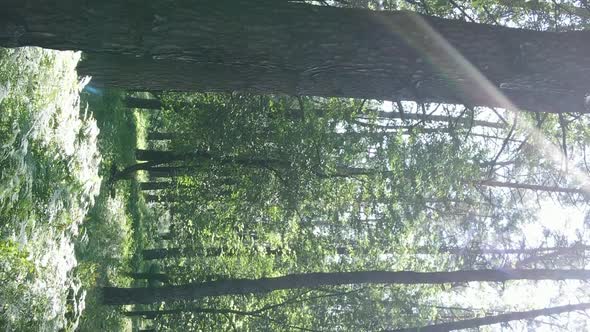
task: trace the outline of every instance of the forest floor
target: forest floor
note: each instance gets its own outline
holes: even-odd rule
[[[138,255],[147,240],[145,230],[155,223],[145,222],[153,217],[144,200],[139,189],[138,180],[142,175],[134,176],[128,180],[109,183],[112,167],[120,167],[135,163],[135,148],[146,145],[146,132],[148,117],[142,112],[125,108],[122,104],[123,92],[112,90],[99,90],[91,87],[86,90],[94,93],[83,93],[82,98],[83,102],[87,102],[95,117],[100,130],[98,145],[103,157],[100,169],[100,173],[103,179],[103,184],[95,205],[89,212],[84,226],[88,233],[88,242],[78,250],[79,270],[84,284],[89,291],[86,300],[86,308],[81,319],[80,331],[124,331],[131,330],[131,321],[120,314],[119,309],[101,305],[98,287],[105,286],[130,286],[133,281],[124,275],[129,272],[140,270],[141,259]]]
[[[108,185],[112,164],[121,167],[135,162],[134,149],[145,144],[149,116],[137,111],[124,108],[121,101],[124,92],[99,90],[78,77],[75,68],[80,58],[80,53],[50,51],[37,48],[0,49],[0,330],[35,331],[77,330],[84,331],[131,331],[131,321],[124,319],[116,309],[100,305],[98,287],[106,285],[127,286],[133,282],[124,273],[137,270],[142,262],[135,254],[144,246],[146,229],[155,223],[145,221],[153,218],[140,194],[137,177]]]

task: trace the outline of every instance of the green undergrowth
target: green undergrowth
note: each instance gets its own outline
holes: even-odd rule
[[[121,101],[124,95],[122,91],[97,89],[88,84],[87,78],[79,78],[75,69],[80,57],[80,53],[51,51],[38,48],[0,49],[0,331],[123,331],[131,329],[131,322],[121,318],[118,309],[100,304],[100,287],[107,285],[125,286],[131,284],[125,273],[138,269],[140,263],[135,254],[144,244],[142,228],[150,214],[140,195],[136,179],[109,184],[111,166],[122,167],[135,162],[134,151],[137,146],[145,146],[148,118],[145,114],[124,108]]]
[[[151,215],[140,195],[136,178],[108,185],[112,165],[123,167],[135,162],[134,151],[137,146],[145,146],[148,118],[145,114],[124,108],[121,101],[124,95],[122,91],[93,89],[86,78],[79,78],[75,69],[80,57],[80,53],[51,51],[37,48],[0,49],[0,331],[131,331],[131,322],[122,318],[117,308],[101,305],[100,287],[107,285],[125,286],[132,284],[125,272],[137,270],[140,263],[135,254],[144,242],[142,227]]]
[[[142,226],[146,218],[150,218],[150,213],[140,195],[137,178],[109,184],[112,167],[121,167],[135,163],[134,149],[145,143],[148,120],[146,115],[138,111],[125,108],[121,101],[124,95],[123,91],[91,89],[94,93],[84,93],[82,97],[93,113],[101,130],[98,143],[103,156],[100,172],[105,180],[96,204],[90,211],[84,224],[86,239],[78,245],[79,270],[83,283],[89,290],[84,313],[81,320],[80,331],[131,331],[131,321],[123,317],[117,307],[101,305],[100,286],[130,286],[132,280],[125,275],[138,267],[139,261],[134,255],[143,245]]]
[[[0,49],[0,331],[40,331],[75,330],[84,306],[85,291],[76,272],[75,243],[82,233],[80,228],[99,191],[101,179],[98,170],[101,159],[97,146],[98,129],[96,122],[79,102],[79,93],[87,81],[78,78],[75,68],[80,57],[79,53],[50,51],[36,48]]]

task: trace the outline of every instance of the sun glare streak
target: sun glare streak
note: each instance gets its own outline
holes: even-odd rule
[[[493,100],[502,108],[513,114],[521,112],[510,100],[453,46],[440,34],[428,24],[426,20],[416,13],[409,12],[405,13],[415,24],[415,35],[422,35],[425,41],[431,42],[440,53],[436,54],[408,38],[405,39],[410,45],[418,49],[434,66],[444,74],[450,77],[456,77],[458,73],[444,72],[448,66],[443,64],[452,64],[453,68],[462,71],[459,76],[470,78],[475,86],[470,84],[469,88],[483,94],[488,99]],[[532,120],[527,121],[518,121],[517,127],[530,133],[532,143],[542,154],[546,158],[552,162],[559,169],[566,157],[560,149],[546,138],[533,124]],[[573,176],[574,180],[580,184],[580,189],[585,193],[590,195],[590,176],[575,166],[568,168],[566,172]],[[393,22],[383,19],[381,23],[389,26],[395,32],[399,30]],[[466,91],[465,85],[457,84],[468,95],[473,91]],[[403,38],[403,34],[398,34]]]

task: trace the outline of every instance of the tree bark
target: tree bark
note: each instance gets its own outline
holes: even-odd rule
[[[159,239],[161,240],[165,240],[170,241],[173,239],[174,239],[175,235],[173,232],[167,232],[159,235]]]
[[[176,183],[172,182],[156,181],[151,181],[149,182],[140,182],[139,184],[140,190],[145,190],[143,191],[150,190],[160,190],[174,188],[176,187]]]
[[[149,140],[170,140],[174,139],[178,137],[178,134],[174,133],[162,132],[149,132],[147,138]]]
[[[132,108],[147,109],[158,110],[162,108],[162,103],[160,100],[156,99],[151,99],[131,97],[128,96],[123,99],[124,105],[128,108]]]
[[[123,101],[126,107],[131,108],[136,108],[152,110],[161,110],[165,105],[161,100],[157,99],[153,99],[130,97],[126,97]],[[170,107],[174,106],[180,109],[173,108],[172,111],[178,111],[179,109],[186,110],[205,110],[211,112],[213,112],[217,110],[219,106],[214,104],[193,101],[189,102],[176,102],[171,105],[167,105]]]
[[[370,118],[374,116],[381,119],[405,119],[441,122],[453,122],[467,126],[480,126],[494,128],[506,128],[505,124],[497,122],[478,120],[473,120],[467,117],[463,117],[459,118],[450,116],[438,115],[424,115],[416,113],[411,113],[387,112],[376,109],[368,109],[357,115],[357,118]],[[161,101],[154,99],[147,99],[127,97],[123,100],[127,108],[135,108],[152,109],[156,110],[161,109],[162,105]],[[155,133],[151,136],[149,133],[147,139],[163,140],[175,138],[176,134],[168,133]],[[211,108],[212,105],[200,103],[188,102],[180,105],[183,109]],[[294,114],[300,113],[301,109],[286,109],[285,114],[290,117],[300,119],[301,116],[295,116]],[[321,117],[327,112],[325,109],[318,108],[309,110]]]
[[[542,309],[519,312],[514,312],[492,316],[487,316],[479,318],[469,319],[446,323],[437,324],[421,327],[417,327],[402,329],[390,330],[386,330],[383,332],[442,332],[469,329],[474,329],[483,326],[508,322],[518,320],[530,320],[542,316],[549,316],[576,311],[582,311],[590,309],[590,303],[579,303],[581,304],[559,306]]]
[[[231,248],[227,246],[220,246],[222,247],[202,248],[168,248],[146,249],[142,251],[143,260],[150,260],[183,257],[213,257],[220,256],[222,253],[226,255],[235,255],[235,252],[232,252]],[[283,248],[279,248],[265,247],[262,252],[254,250],[251,251],[252,254],[275,255],[280,257],[284,252]],[[337,248],[337,254],[344,254],[347,252],[346,248]]]
[[[125,170],[121,171],[119,177],[127,174],[127,168],[132,172],[142,169],[148,170],[154,166],[177,161],[210,161],[225,165],[235,164],[245,167],[251,167],[275,170],[279,169],[284,170],[291,168],[291,164],[288,160],[274,159],[268,159],[251,157],[231,156],[216,156],[208,152],[203,151],[199,151],[187,153],[179,153],[172,151],[163,151],[136,149],[136,159],[141,160],[146,162],[127,167]],[[340,166],[335,168],[335,172],[326,172],[320,167],[311,170],[317,176],[325,178],[368,176],[373,176],[377,175],[390,176],[394,174],[392,171],[369,168]],[[190,170],[190,167],[185,168]]]
[[[157,195],[145,194],[144,198],[146,202],[154,203],[181,202],[187,202],[192,201],[194,197],[189,194],[173,194]],[[227,194],[227,192],[223,192],[218,195]]]
[[[360,115],[370,119],[372,115],[382,119],[401,119],[422,120],[428,122],[434,121],[439,122],[452,122],[463,125],[463,127],[468,126],[480,126],[494,128],[506,128],[505,124],[497,122],[478,120],[473,120],[467,117],[455,117],[440,115],[424,115],[416,113],[403,113],[403,115],[398,112],[387,112],[371,109]]]
[[[3,15],[0,19],[0,46],[36,46],[64,50],[81,50],[87,53],[86,61],[78,68],[82,74],[93,76],[98,83],[134,90],[243,91],[267,94],[330,96],[451,103],[499,107],[510,106],[482,87],[482,82],[441,40],[446,40],[496,87],[506,94],[518,107],[532,111],[585,112],[584,96],[588,89],[587,79],[590,68],[590,31],[578,31],[557,33],[534,31],[428,17],[405,11],[375,11],[318,6],[284,1],[209,0],[177,2],[173,7],[166,1],[155,1],[148,4],[131,1],[106,0],[98,2],[79,2],[68,0],[41,2],[2,0]]]
[[[551,10],[555,11],[559,11],[564,14],[567,13],[578,17],[584,19],[590,19],[590,9],[582,7],[578,7],[572,4],[564,2],[559,3],[557,2],[552,2],[519,0],[498,0],[498,4],[510,8],[519,8],[524,9],[535,12],[542,12],[546,13]]]
[[[533,258],[539,257],[537,255],[542,254],[582,252],[590,248],[587,246],[578,244],[571,247],[524,248],[517,248],[495,249],[485,248],[481,249],[473,248],[451,247],[443,247],[436,249],[425,247],[420,247],[416,248],[416,252],[420,254],[428,254],[433,252],[446,253],[457,255],[472,255],[476,254],[487,255],[528,255]],[[218,256],[223,252],[231,255],[231,251],[229,247],[201,248],[184,248],[175,247],[169,248],[143,249],[142,254],[143,260],[151,260],[182,257],[209,257]],[[283,255],[283,248],[277,248],[265,247],[263,254],[270,255]],[[334,253],[340,255],[350,255],[350,249],[346,247],[336,247]]]
[[[168,283],[170,279],[168,275],[163,273],[140,272],[135,272],[133,273],[128,273],[127,275],[132,278],[135,279],[143,279],[159,281],[166,283]]]
[[[396,272],[378,271],[346,272],[295,274],[280,277],[253,279],[231,279],[156,288],[127,288],[107,287],[103,288],[103,302],[110,305],[145,304],[167,301],[191,300],[210,296],[233,295],[260,293],[267,293],[278,290],[322,287],[327,286],[337,286],[353,284],[435,284],[456,283],[477,281],[500,282],[511,280],[563,280],[568,279],[585,280],[590,278],[590,270],[545,270],[541,269],[531,270],[505,269],[501,270],[484,270],[441,272],[423,272],[401,271]]]
[[[575,244],[569,247],[551,247],[529,248],[503,248],[499,249],[491,248],[473,248],[451,247],[443,247],[439,248],[439,252],[444,252],[456,254],[460,254],[466,252],[476,252],[484,254],[489,254],[506,255],[510,254],[521,255],[536,255],[555,252],[557,251],[561,252],[582,251],[590,249],[590,246],[580,244]],[[419,252],[428,252],[426,248],[419,248]]]
[[[577,257],[581,259],[585,258],[586,251],[590,249],[590,247],[581,243],[576,243],[571,246],[567,247],[554,247],[546,248],[547,250],[535,252],[531,252],[530,256],[520,260],[516,264],[516,268],[525,268],[534,264],[540,263],[544,263],[552,261],[561,263],[564,261],[563,257],[566,256]],[[557,258],[561,258],[558,261]]]
[[[181,248],[157,248],[155,249],[146,249],[142,250],[142,256],[144,260],[150,260],[163,259],[171,257],[177,257],[181,255]]]
[[[491,187],[496,187],[516,189],[524,189],[529,190],[550,192],[561,193],[579,194],[584,195],[587,191],[583,189],[571,188],[567,188],[555,186],[536,185],[523,183],[502,182],[498,181],[487,180],[479,182],[480,185]]]
[[[172,178],[184,175],[190,174],[194,168],[178,166],[173,166],[169,167],[165,166],[163,167],[151,167],[144,169],[149,173],[150,179],[163,178]]]

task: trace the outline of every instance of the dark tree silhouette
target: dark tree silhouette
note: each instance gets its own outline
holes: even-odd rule
[[[79,68],[82,73],[91,75],[104,84],[139,90],[244,91],[298,95],[333,96],[430,102],[459,103],[488,106],[508,106],[491,92],[483,89],[481,80],[468,69],[457,54],[461,54],[519,107],[532,111],[585,111],[584,96],[587,91],[587,75],[590,71],[590,32],[580,31],[558,33],[533,31],[428,17],[405,11],[382,12],[308,5],[300,2],[225,0],[179,1],[172,6],[166,1],[155,1],[138,5],[137,1],[106,0],[97,2],[60,1],[32,3],[26,1],[0,0],[3,10],[0,20],[0,46],[19,46],[32,45],[58,49],[81,50],[87,52],[87,61]],[[449,51],[447,40],[459,53]]]
[[[254,279],[231,279],[156,288],[127,288],[107,287],[103,288],[103,300],[105,304],[117,305],[132,304],[145,304],[166,301],[190,300],[210,296],[249,294],[254,293],[267,293],[277,290],[334,286],[353,284],[433,284],[456,283],[476,281],[501,282],[512,280],[559,280],[570,279],[585,280],[590,278],[590,270],[556,270],[538,269],[530,270],[504,269],[502,270],[479,270],[444,272],[423,272],[401,271],[395,272],[379,271],[317,273],[294,274],[281,277]]]

